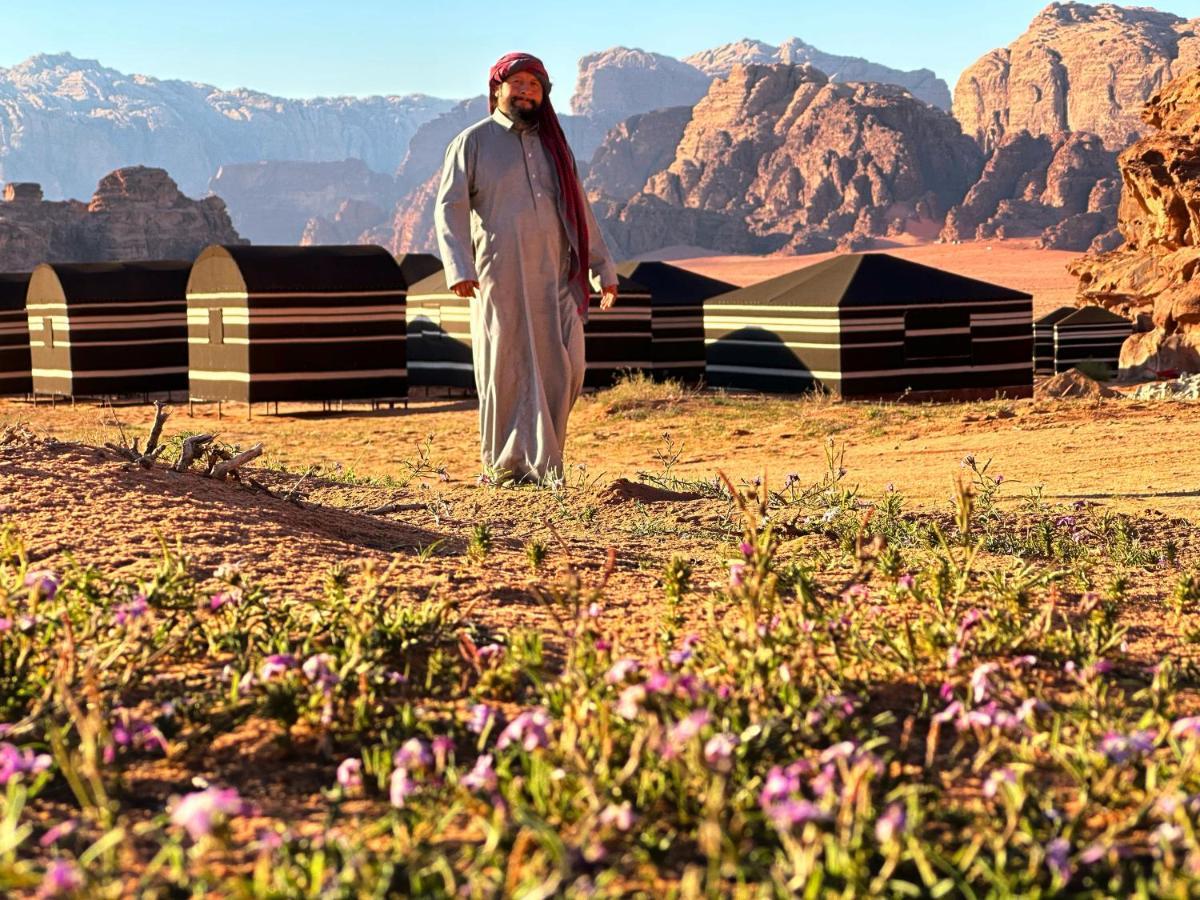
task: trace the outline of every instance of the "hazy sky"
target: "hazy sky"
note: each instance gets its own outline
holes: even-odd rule
[[[1,0],[0,65],[9,66],[36,53],[68,51],[126,72],[207,82],[226,88],[249,87],[288,97],[422,92],[457,99],[484,92],[488,66],[502,53],[519,48],[539,55],[548,63],[561,109],[573,90],[579,56],[620,44],[679,57],[747,36],[775,44],[794,35],[826,52],[860,56],[901,69],[930,67],[953,88],[959,72],[984,52],[1014,40],[1046,4],[1043,0],[861,0],[839,3],[826,0],[591,0],[487,3],[476,0],[340,0],[210,0],[200,5],[167,0]],[[1188,18],[1200,16],[1200,0],[1160,0],[1156,7]]]

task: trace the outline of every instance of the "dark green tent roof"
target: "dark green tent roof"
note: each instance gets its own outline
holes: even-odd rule
[[[1041,326],[1047,326],[1054,325],[1077,311],[1077,307],[1066,306],[1058,308],[1034,321],[1034,325]]]
[[[443,269],[443,265],[439,258],[431,254],[419,253],[398,254],[395,259],[401,270],[406,287],[410,287]]]
[[[633,280],[650,291],[656,303],[670,304],[675,303],[685,304],[700,303],[709,298],[734,290],[735,285],[695,273],[663,261],[639,261],[634,260],[621,263],[616,267],[619,274]]]
[[[1128,325],[1132,330],[1132,323],[1129,319],[1098,306],[1088,306],[1079,309],[1055,323],[1059,327],[1066,327],[1088,325],[1104,325],[1108,324],[1117,325]]]
[[[31,273],[0,273],[0,310],[13,310],[24,309],[26,304],[26,296]]]
[[[838,307],[936,302],[941,301],[1031,299],[1029,294],[959,275],[883,253],[837,255],[825,261],[713,298],[709,303],[715,306],[730,304],[743,305],[787,306],[793,305]]]

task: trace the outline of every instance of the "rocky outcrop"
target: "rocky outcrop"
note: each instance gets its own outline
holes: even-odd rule
[[[1125,243],[1111,252],[1090,254],[1071,264],[1070,271],[1079,278],[1078,301],[1085,304],[1098,304],[1134,319],[1140,327],[1122,349],[1121,369],[1200,371],[1200,214],[1200,69],[1172,82],[1150,100],[1141,115],[1145,125],[1156,130],[1122,152],[1118,159],[1123,185],[1118,211],[1118,229]]]
[[[665,169],[670,165],[692,115],[692,106],[683,106],[664,109],[633,116],[610,131],[594,155],[585,180],[585,187],[593,200],[610,199],[627,201],[640,192],[652,174]]]
[[[977,179],[983,165],[982,153],[950,116],[890,84],[835,84],[812,66],[736,66],[727,79],[718,79],[694,109],[671,164],[648,179],[643,193],[622,206],[606,210],[606,227],[626,256],[700,239],[697,243],[729,252],[778,250],[800,252],[863,246],[871,237],[904,231],[914,220],[939,221]],[[712,235],[720,235],[723,243],[711,243]]]
[[[230,220],[223,201],[214,195],[198,201],[185,197],[167,173],[159,168],[131,167],[116,170],[102,179],[90,202],[41,200],[38,185],[10,185],[0,206],[0,271],[28,271],[41,262],[81,262],[152,259],[190,259],[211,243],[243,243]]]
[[[586,55],[580,59],[577,84],[571,102],[571,112],[592,119],[607,128],[632,116],[652,110],[675,106],[690,106],[705,95],[712,76],[670,56],[622,47],[615,47],[605,51]]]
[[[1052,3],[1036,16],[1025,33],[1009,45],[989,52],[962,73],[954,90],[953,113],[964,129],[989,152],[999,145],[1003,136],[1024,130],[1036,135],[1073,131],[1096,133],[1110,150],[1121,150],[1144,131],[1138,115],[1144,102],[1170,80],[1200,65],[1200,18],[1189,20],[1153,9],[1076,3]]]
[[[1119,181],[1115,153],[1106,148],[1098,136],[1080,132],[1038,136],[1025,131],[1005,135],[990,157],[978,181],[960,204],[949,210],[940,238],[949,241],[1036,236],[1042,246],[1086,252],[1095,241],[1105,242],[1115,228]]]
[[[929,69],[899,70],[860,58],[828,54],[794,37],[775,47],[758,40],[745,39],[685,57],[683,61],[712,77],[727,77],[735,65],[807,64],[825,72],[834,82],[877,82],[897,85],[906,89],[915,97],[945,110],[950,110],[951,96],[947,84]]]
[[[209,184],[210,191],[224,198],[235,226],[247,239],[259,244],[297,244],[310,221],[318,218],[332,221],[347,203],[366,203],[379,209],[378,217],[351,237],[382,221],[399,196],[393,176],[371,171],[361,159],[335,162],[260,162],[222,166]]]
[[[417,127],[453,106],[453,102],[420,95],[356,98],[284,99],[248,90],[223,90],[209,85],[124,74],[93,61],[62,55],[39,55],[8,69],[0,69],[0,180],[40,182],[50,197],[79,196],[91,189],[98,174],[132,164],[158,165],[173,173],[187,194],[202,194],[211,176],[223,165],[267,160],[332,161],[359,158],[375,171],[392,172],[401,160]]]
[[[337,245],[357,243],[376,243],[365,239],[366,235],[379,226],[383,225],[387,217],[385,209],[369,201],[349,199],[342,202],[332,217],[319,216],[309,219],[299,241],[300,245]]]

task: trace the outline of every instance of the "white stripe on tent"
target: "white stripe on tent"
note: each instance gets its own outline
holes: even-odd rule
[[[160,345],[165,342],[160,338],[128,340],[95,341],[79,340],[74,341],[60,340],[56,337],[53,349],[77,347],[85,349],[97,347],[136,346]],[[46,343],[42,340],[32,341],[30,346],[45,347]]]
[[[83,371],[77,370],[47,369],[33,368],[32,373],[35,377],[75,379],[97,377],[119,377],[149,375],[178,374],[187,373],[187,367],[165,367],[161,368],[129,369],[123,370],[89,370]]]
[[[912,329],[906,330],[906,335],[911,336],[932,336],[954,334],[970,334],[970,327],[966,328],[943,328],[921,329]]]
[[[247,300],[253,298],[295,298],[318,297],[370,297],[403,296],[405,292],[401,290],[393,289],[389,290],[363,291],[311,291],[289,292],[190,292],[186,295],[188,300],[220,300],[224,299],[239,300]]]
[[[825,349],[838,350],[844,348],[854,350],[866,348],[899,347],[904,345],[903,341],[870,342],[847,344],[836,342],[823,343],[817,342],[782,342],[755,340],[729,339],[709,339],[704,340],[707,346],[716,344],[743,346],[762,348],[783,346],[788,348],[803,349]]]
[[[765,374],[796,377],[817,378],[825,380],[842,380],[878,377],[924,374],[988,372],[993,371],[1026,370],[1033,368],[1031,361],[1014,364],[996,364],[977,366],[909,368],[884,370],[835,372],[831,371],[740,366],[716,365],[711,364],[706,367],[711,371],[731,372],[749,374]]]
[[[411,361],[407,364],[409,369],[422,369],[437,370],[444,369],[473,370],[473,363],[449,362],[450,361],[437,362]]]
[[[265,338],[227,337],[214,346],[229,345],[248,345],[252,343],[256,345],[281,344],[354,343],[374,341],[405,341],[405,336],[400,334],[372,336],[301,337]],[[206,345],[210,343],[208,338],[188,337],[188,344]]]
[[[1031,305],[1031,301],[1023,298],[951,301],[927,304],[855,305],[842,307],[832,306],[818,306],[783,304],[784,303],[751,305],[713,302],[706,305],[710,308],[722,310],[761,310],[776,311],[782,308],[808,312],[825,312],[894,311],[898,309],[913,310],[937,309],[964,306],[996,305],[1022,303]]]
[[[350,371],[316,371],[289,373],[268,373],[226,372],[191,370],[188,375],[192,380],[207,381],[230,381],[244,383],[255,381],[269,382],[276,381],[329,379],[346,379],[405,376],[406,368],[393,369],[362,370]]]
[[[154,307],[171,306],[182,307],[186,304],[183,297],[173,300],[140,300],[110,301],[79,303],[30,304],[25,307],[30,311],[36,311],[60,309],[64,310],[69,309],[77,313],[89,313],[93,310],[111,308],[118,311],[135,306],[149,306]]]

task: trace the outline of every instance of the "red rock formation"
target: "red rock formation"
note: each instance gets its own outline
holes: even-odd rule
[[[1071,264],[1070,269],[1080,280],[1077,300],[1082,304],[1097,304],[1134,318],[1147,327],[1127,341],[1121,356],[1121,369],[1200,371],[1200,235],[1200,69],[1170,83],[1147,103],[1141,119],[1156,131],[1124,150],[1118,158],[1123,186],[1118,212],[1118,228],[1126,243],[1114,251],[1090,254]]]
[[[1109,149],[1119,151],[1143,132],[1138,114],[1144,102],[1167,82],[1200,64],[1200,18],[1190,20],[1148,8],[1129,8],[1108,4],[1052,3],[1031,21],[1028,31],[1008,46],[990,51],[962,73],[954,91],[953,112],[965,131],[990,152],[1005,135],[1025,130],[1035,135],[1084,130],[1099,135]]]
[[[133,166],[114,171],[102,179],[89,205],[76,201],[42,201],[36,185],[10,185],[0,206],[0,271],[27,271],[41,262],[84,262],[114,260],[193,258],[207,244],[243,242],[232,225],[223,201],[214,195],[197,202],[184,196],[165,170]]]
[[[1115,153],[1106,149],[1097,136],[1080,132],[1037,136],[1024,131],[1004,136],[985,166],[982,174],[961,203],[949,211],[940,237],[946,241],[1017,237],[1038,237],[1042,246],[1083,251],[1089,249],[1094,241],[1106,242],[1116,225],[1117,192],[1119,183]]]
[[[605,225],[624,255],[636,255],[666,246],[692,242],[730,252],[809,251],[861,245],[871,236],[897,232],[916,219],[938,219],[965,194],[982,169],[982,154],[951,117],[890,84],[835,84],[812,66],[736,66],[727,79],[717,80],[694,109],[670,166],[648,179],[645,191],[622,208],[609,210]]]

